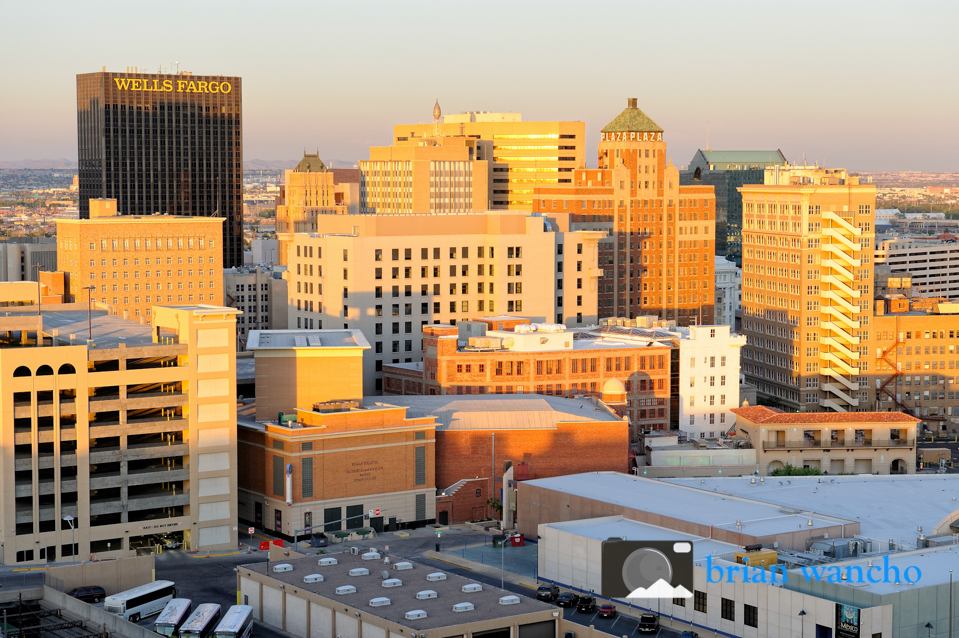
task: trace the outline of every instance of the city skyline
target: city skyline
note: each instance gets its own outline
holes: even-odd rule
[[[437,97],[445,114],[474,110],[522,112],[524,120],[585,121],[588,149],[598,142],[600,128],[619,112],[623,97],[638,96],[639,106],[665,128],[674,164],[684,167],[707,140],[711,149],[781,149],[789,161],[819,162],[856,171],[894,170],[957,171],[950,151],[959,138],[949,107],[959,90],[939,84],[958,69],[947,32],[959,9],[941,1],[903,7],[891,3],[807,4],[789,9],[744,1],[734,6],[697,4],[694,8],[607,3],[586,14],[571,4],[489,7],[480,12],[458,7],[441,13],[424,2],[401,8],[385,4],[362,10],[344,6],[317,7],[295,4],[269,15],[246,6],[176,4],[161,12],[125,7],[123,21],[114,18],[113,3],[56,4],[56,23],[22,5],[9,8],[10,23],[19,25],[0,46],[16,63],[0,74],[6,90],[0,97],[0,161],[52,158],[76,160],[75,75],[99,70],[122,71],[130,65],[149,72],[169,71],[177,60],[181,71],[243,76],[245,83],[245,158],[295,161],[303,148],[318,149],[323,159],[367,160],[370,147],[390,144],[392,125],[428,122]],[[89,37],[105,27],[110,37]],[[595,158],[587,153],[587,167],[595,166]]]

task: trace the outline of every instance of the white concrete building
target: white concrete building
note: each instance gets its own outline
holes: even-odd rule
[[[728,261],[724,256],[715,256],[715,302],[714,323],[722,325],[735,326],[735,312],[741,309],[742,271],[732,261]]]
[[[875,255],[874,259],[877,271],[882,266],[888,267],[890,277],[910,277],[913,293],[925,297],[945,297],[951,299],[959,298],[959,242],[951,235],[942,235],[938,237],[897,237],[881,240],[877,238]]]
[[[37,281],[36,265],[40,265],[41,270],[48,271],[57,271],[57,244],[54,237],[47,241],[40,241],[28,242],[29,238],[25,238],[23,243],[18,242],[0,243],[0,282]]]
[[[733,334],[727,325],[696,326],[681,330],[682,337],[679,341],[679,429],[686,432],[691,440],[721,437],[734,427],[735,417],[730,410],[739,406],[740,352],[746,341],[746,336]]]
[[[244,351],[249,332],[253,330],[282,330],[287,328],[288,315],[287,302],[287,282],[282,277],[282,269],[275,269],[271,265],[224,269],[224,305],[243,311],[237,319],[237,352]]]

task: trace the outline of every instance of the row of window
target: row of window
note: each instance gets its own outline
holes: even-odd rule
[[[758,607],[744,603],[743,606],[743,621],[744,625],[749,627],[758,628]],[[736,621],[736,604],[734,600],[722,597],[720,610],[722,619],[730,621]],[[706,592],[695,590],[693,598],[694,602],[694,610],[703,613],[707,613],[707,606],[708,600]],[[674,598],[672,602],[674,606],[682,607],[686,606],[686,598]]]

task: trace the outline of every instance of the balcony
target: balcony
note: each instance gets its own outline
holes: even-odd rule
[[[792,450],[819,449],[828,450],[832,449],[879,448],[909,448],[915,446],[915,439],[900,439],[880,440],[859,440],[851,442],[816,441],[763,442],[763,451],[784,450]]]

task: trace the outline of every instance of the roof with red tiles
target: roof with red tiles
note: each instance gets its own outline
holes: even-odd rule
[[[818,424],[841,423],[916,423],[922,420],[901,412],[847,412],[843,413],[835,412],[790,413],[764,406],[750,406],[743,408],[735,408],[731,410],[736,415],[757,424]]]

